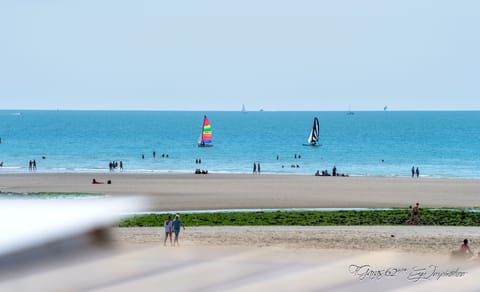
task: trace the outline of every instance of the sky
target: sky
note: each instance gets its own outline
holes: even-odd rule
[[[390,110],[480,110],[480,1],[356,0],[315,1],[301,0],[196,0],[174,1],[152,0],[63,0],[13,0],[0,1],[0,109],[96,109],[119,110],[240,110],[244,103],[247,110],[310,110],[314,111],[347,110],[382,110],[386,104]]]

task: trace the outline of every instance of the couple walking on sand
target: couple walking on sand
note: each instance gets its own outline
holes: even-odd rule
[[[408,211],[408,215],[406,223],[409,224],[413,224],[417,225],[420,224],[419,205],[418,201],[413,208],[412,205],[409,206]]]
[[[257,163],[257,165],[254,161],[253,166],[253,174],[258,174],[256,173],[260,174],[261,170],[260,167],[260,163]]]
[[[411,171],[411,175],[412,179],[416,174],[417,179],[419,176],[420,172],[418,167],[415,168],[415,166],[412,166]]]
[[[178,246],[179,245],[179,241],[178,240],[181,227],[185,230],[185,227],[180,218],[180,214],[176,214],[174,220],[172,221],[170,214],[167,219],[167,220],[164,221],[165,237],[164,241],[164,245],[166,245],[167,239],[170,238],[170,244],[174,246],[176,245]],[[174,239],[172,244],[172,233],[176,234],[175,235]]]

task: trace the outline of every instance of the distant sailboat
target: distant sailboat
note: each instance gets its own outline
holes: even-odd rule
[[[307,143],[309,144],[302,144],[305,146],[321,146],[321,144],[317,144],[319,139],[319,122],[317,117],[314,118],[313,126],[309,135],[307,139]]]
[[[347,113],[347,115],[354,115],[355,114],[352,110],[351,112],[351,107],[349,104],[349,109]]]
[[[246,113],[246,109],[244,104],[242,104],[242,108],[241,111],[242,113]]]
[[[210,123],[206,115],[204,115],[204,117],[202,129],[199,141],[198,142],[198,147],[212,147],[212,132]]]

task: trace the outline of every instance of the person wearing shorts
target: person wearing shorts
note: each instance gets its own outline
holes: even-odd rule
[[[184,230],[185,228],[180,218],[180,215],[178,214],[176,214],[175,218],[173,221],[173,231],[175,235],[174,241],[174,245],[179,245],[178,236],[179,238],[180,229],[182,226]]]
[[[167,220],[165,220],[164,225],[165,232],[164,247],[166,244],[166,242],[169,236],[170,239],[170,243],[171,245],[173,244],[172,241],[173,221],[171,220],[171,216],[168,216]]]

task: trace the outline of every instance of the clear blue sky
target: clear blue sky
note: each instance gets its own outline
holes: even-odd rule
[[[207,0],[165,1],[154,0],[10,1],[0,1],[0,109],[133,109],[176,110],[240,110],[243,103],[250,110],[347,110],[350,103],[353,110],[380,110],[387,104],[391,110],[480,109],[480,1],[368,0],[303,1],[261,0]]]

